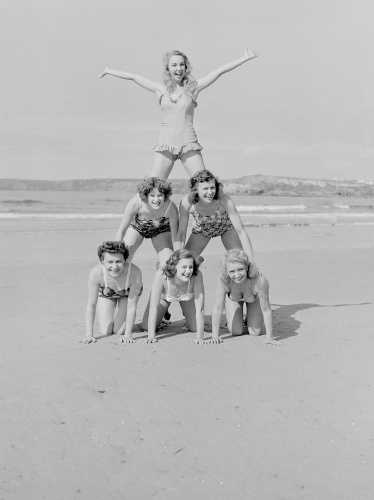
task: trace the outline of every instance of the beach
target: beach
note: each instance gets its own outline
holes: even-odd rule
[[[172,324],[160,332],[157,344],[143,345],[140,340],[147,335],[136,328],[134,345],[119,344],[117,336],[100,337],[96,328],[97,343],[88,345],[78,343],[84,334],[84,318],[88,272],[97,261],[96,248],[103,240],[112,238],[119,220],[21,220],[1,221],[2,330],[2,402],[0,499],[178,499],[372,499],[373,428],[372,424],[373,378],[372,349],[374,225],[344,224],[247,227],[259,266],[270,282],[270,296],[274,317],[274,333],[282,342],[281,348],[264,344],[264,337],[229,337],[222,320],[222,344],[201,346],[194,344],[194,335],[187,331],[178,304],[171,305]],[[208,245],[201,268],[206,290],[206,338],[210,338],[210,322],[222,245],[217,238]],[[144,291],[138,305],[137,324],[141,321],[155,270],[156,257],[150,241],[144,243],[133,260],[143,271]]]

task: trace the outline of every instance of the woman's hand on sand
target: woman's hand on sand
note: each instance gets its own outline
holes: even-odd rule
[[[223,342],[223,339],[219,337],[213,337],[209,340],[209,344],[219,344]]]
[[[135,343],[134,339],[130,337],[124,336],[120,336],[119,338],[119,342],[121,343],[130,344]]]
[[[158,341],[159,340],[154,337],[148,337],[147,339],[143,339],[142,342],[144,345],[152,343],[157,343]]]
[[[199,345],[205,345],[209,344],[209,341],[208,340],[204,340],[204,337],[203,337],[197,336],[195,340],[194,339],[194,343],[198,344]],[[205,336],[206,332],[204,332],[204,336]]]
[[[109,66],[108,68],[107,66],[104,71],[97,76],[100,78],[101,78],[108,74],[108,70],[110,70]]]
[[[258,49],[250,50],[247,47],[244,52],[244,56],[247,57],[248,60],[251,59],[258,57],[260,55],[260,51]]]
[[[91,343],[95,343],[96,341],[96,339],[92,336],[87,336],[87,334],[84,338],[79,341],[79,343],[87,344]]]
[[[281,346],[282,344],[281,342],[275,339],[271,338],[272,339],[267,339],[265,340],[265,344],[267,344],[277,346]]]

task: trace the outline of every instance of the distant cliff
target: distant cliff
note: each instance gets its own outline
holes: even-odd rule
[[[321,180],[298,178],[258,175],[252,175],[234,179],[221,179],[224,185],[224,190],[228,194],[279,196],[336,196],[369,197],[374,196],[374,182],[362,181]],[[136,192],[139,179],[89,179],[56,181],[36,180],[0,179],[0,190],[55,191],[113,191]],[[172,179],[173,193],[184,193],[188,192],[187,180]]]

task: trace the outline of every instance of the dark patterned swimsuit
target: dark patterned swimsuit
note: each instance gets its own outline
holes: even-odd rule
[[[233,227],[230,217],[226,211],[221,211],[219,207],[218,200],[217,200],[217,209],[214,215],[202,215],[196,211],[195,204],[192,212],[191,212],[193,219],[193,223],[192,234],[199,234],[211,238],[215,237],[220,236]]]

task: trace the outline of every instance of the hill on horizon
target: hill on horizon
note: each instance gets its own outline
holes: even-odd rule
[[[256,174],[233,179],[220,179],[224,186],[225,193],[258,196],[341,196],[364,197],[374,196],[374,181],[334,180],[297,178],[291,177],[271,176]],[[103,178],[99,179],[54,180],[8,179],[0,179],[0,190],[51,191],[114,191],[137,192],[137,184],[143,179],[117,179]],[[188,179],[170,179],[174,193],[188,193]]]

